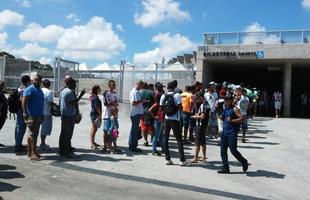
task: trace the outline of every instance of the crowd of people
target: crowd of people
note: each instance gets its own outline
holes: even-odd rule
[[[166,165],[172,165],[169,147],[170,131],[172,131],[177,143],[180,160],[180,166],[188,166],[192,163],[207,162],[207,153],[206,138],[211,139],[220,138],[221,156],[224,167],[218,173],[229,173],[227,151],[228,147],[231,152],[242,165],[245,172],[248,167],[248,162],[237,150],[238,133],[240,132],[242,136],[241,142],[246,142],[247,119],[255,114],[259,103],[260,96],[254,89],[250,90],[241,85],[229,84],[225,82],[221,84],[210,82],[205,90],[202,83],[197,82],[193,85],[186,86],[184,92],[179,88],[176,80],[165,85],[159,82],[154,85],[139,80],[130,92],[129,96],[131,108],[130,113],[131,127],[128,142],[129,151],[136,153],[143,151],[138,146],[138,142],[141,138],[146,146],[152,146],[152,155],[157,156],[165,155]],[[27,151],[28,157],[32,160],[40,160],[41,157],[37,148],[37,140],[40,132],[41,139],[40,150],[49,152],[50,148],[46,143],[46,137],[51,134],[53,125],[53,116],[61,116],[61,132],[59,138],[59,156],[70,158],[75,158],[79,156],[74,153],[75,149],[71,143],[75,124],[80,123],[82,116],[79,109],[79,102],[85,93],[84,89],[77,97],[76,92],[76,80],[69,76],[64,78],[64,86],[60,93],[58,104],[54,102],[54,95],[50,88],[51,82],[38,74],[31,79],[26,75],[21,77],[21,86],[15,91],[11,93],[7,99],[3,93],[4,87],[4,82],[0,82],[0,92],[1,104],[0,111],[1,129],[9,112],[16,114],[15,141],[15,151]],[[91,122],[90,133],[90,148],[97,149],[102,146],[94,141],[97,130],[103,130],[103,142],[102,151],[116,153],[120,152],[116,141],[119,135],[119,124],[118,120],[119,100],[116,90],[115,80],[109,80],[108,85],[108,90],[102,92],[100,85],[93,85],[89,99],[90,103],[90,118]],[[194,158],[190,161],[186,161],[184,153],[184,145],[194,144]],[[276,115],[280,115],[281,105],[275,103],[281,100],[281,92],[274,93]],[[22,144],[23,138],[27,128],[29,133],[26,146]],[[201,149],[202,157],[198,157]]]

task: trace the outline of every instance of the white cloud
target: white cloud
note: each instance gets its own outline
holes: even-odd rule
[[[242,41],[242,44],[257,44],[258,42],[259,41],[264,44],[276,44],[282,42],[279,40],[281,40],[279,36],[276,34],[268,34],[266,33],[267,29],[263,26],[261,25],[257,22],[254,23],[246,27],[244,31],[247,32],[245,36]],[[260,32],[260,35],[259,35],[255,32]]]
[[[45,57],[41,57],[40,59],[39,57],[39,62],[42,64],[52,64],[52,59],[50,58]]]
[[[116,27],[117,30],[121,32],[124,32],[124,30],[121,24],[117,24]]]
[[[72,14],[67,15],[66,18],[73,21],[74,22],[79,22],[80,20],[76,14],[70,13]]]
[[[0,13],[0,29],[1,31],[4,27],[9,25],[20,26],[23,24],[24,16],[18,13],[7,9],[1,12]]]
[[[25,46],[19,49],[15,49],[13,50],[13,54],[20,56],[25,59],[33,59],[42,56],[47,55],[49,54],[49,50],[47,48],[39,46],[37,43],[27,43]]]
[[[8,36],[7,32],[2,32],[4,33],[0,33],[0,46],[2,49],[5,45],[6,46],[7,39],[10,37]]]
[[[20,3],[21,6],[26,8],[30,8],[31,6],[31,2],[28,0],[22,0]]]
[[[101,17],[93,17],[86,25],[82,25],[74,26],[70,28],[66,29],[59,39],[57,45],[57,49],[63,52],[63,56],[67,58],[76,59],[106,60],[117,54],[121,51],[125,49],[125,45],[119,37],[112,29],[112,24],[107,22]]]
[[[158,25],[163,22],[170,21],[174,21],[179,22],[190,19],[190,16],[188,12],[180,10],[179,5],[179,3],[173,0],[143,0],[142,4],[143,4],[144,9],[143,13],[140,14],[136,13],[134,17],[135,19],[135,23],[143,26],[144,27],[149,27]]]
[[[39,24],[35,23],[30,23],[32,24],[27,25],[26,29],[22,32],[19,34],[19,38],[24,41],[38,42],[42,42],[49,43],[57,41],[59,37],[63,34],[65,30],[63,27],[55,25],[49,25],[45,27],[43,27]]]
[[[302,0],[302,4],[303,8],[308,9],[310,9],[310,0]]]
[[[136,53],[134,56],[134,63],[137,64],[146,64],[156,62],[161,62],[163,56],[167,60],[172,57],[183,52],[190,51],[191,51],[195,48],[195,44],[192,42],[186,37],[179,34],[176,34],[172,35],[168,32],[169,33],[160,33],[152,38],[152,42],[158,43],[160,45],[156,48],[145,52],[140,53]]]

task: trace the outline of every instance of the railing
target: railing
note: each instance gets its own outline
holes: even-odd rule
[[[276,31],[254,32],[234,32],[212,33],[208,33],[204,34],[204,45],[221,45],[254,44],[282,44],[286,43],[291,44],[299,44],[310,43],[310,30],[290,30],[288,31]]]

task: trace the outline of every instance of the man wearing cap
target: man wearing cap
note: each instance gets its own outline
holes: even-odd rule
[[[232,105],[233,99],[234,98],[230,95],[225,97],[225,107],[224,109],[222,119],[223,117],[223,132],[221,138],[221,157],[223,165],[222,169],[218,171],[218,173],[225,174],[231,173],[230,172],[227,153],[228,148],[229,148],[234,157],[240,162],[241,162],[243,169],[244,172],[246,172],[248,168],[248,162],[240,153],[237,149],[237,144],[238,132],[240,125],[243,121],[243,117],[239,109],[236,107]]]

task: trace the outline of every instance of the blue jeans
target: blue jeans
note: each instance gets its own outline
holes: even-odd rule
[[[157,150],[157,142],[159,141],[160,146],[163,147],[163,123],[161,122],[157,119],[155,120],[154,121],[154,132],[152,144],[152,151],[154,154]]]
[[[26,131],[26,125],[23,118],[23,114],[21,110],[20,110],[15,114],[17,115],[15,131],[15,146],[21,146],[22,144],[24,135]]]
[[[228,148],[229,148],[232,154],[237,160],[243,164],[246,160],[245,159],[237,149],[237,140],[238,134],[237,132],[233,134],[228,136],[229,135],[222,134],[221,139],[221,156],[224,168],[227,169],[229,168],[227,152]]]
[[[138,114],[130,117],[131,119],[132,124],[130,133],[129,138],[128,145],[129,143],[129,150],[133,151],[137,150],[138,142],[138,138],[139,126],[140,120],[142,116],[142,114]]]

